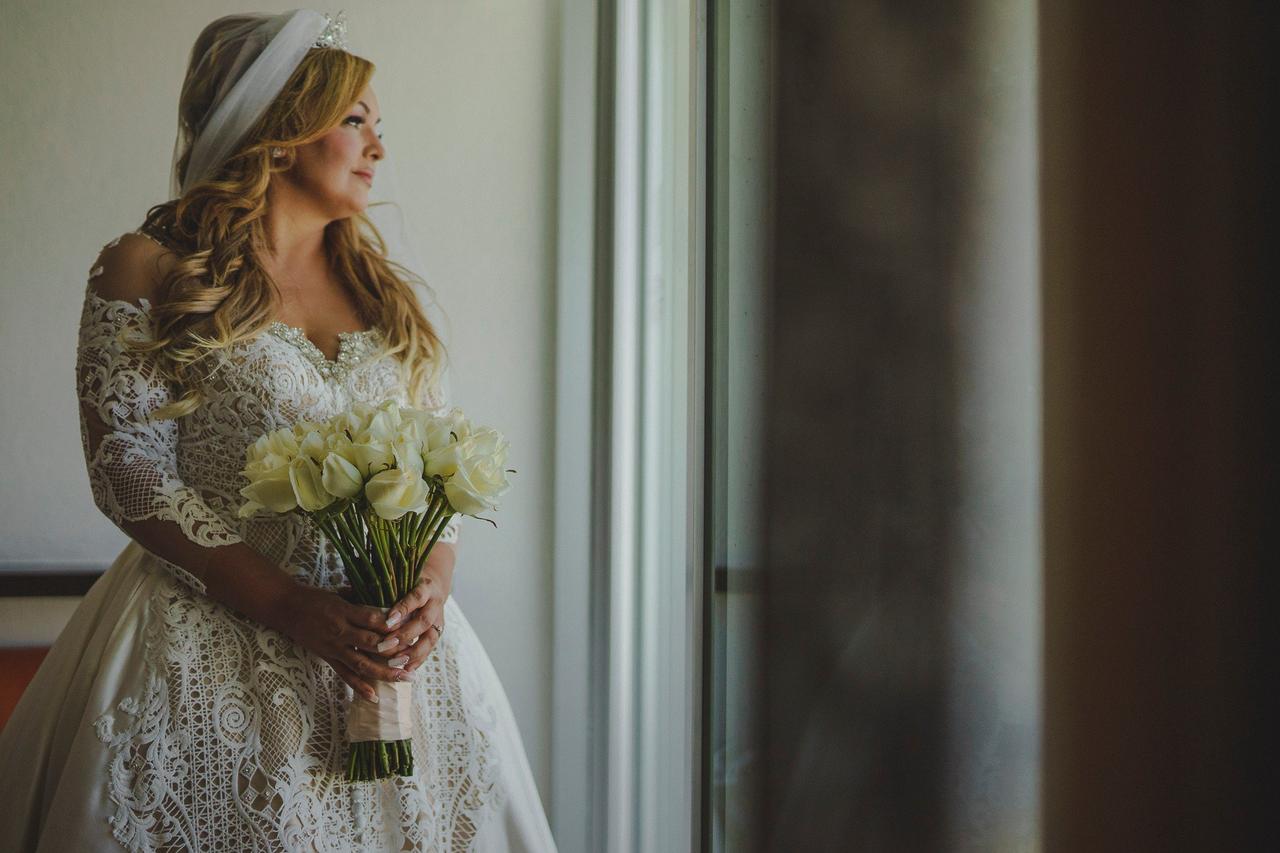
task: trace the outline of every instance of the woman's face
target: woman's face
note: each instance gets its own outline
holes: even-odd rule
[[[346,218],[363,211],[368,205],[370,191],[378,163],[385,153],[377,126],[381,119],[378,102],[371,88],[367,85],[337,125],[320,138],[297,148],[294,167],[279,176],[292,185],[331,220]]]

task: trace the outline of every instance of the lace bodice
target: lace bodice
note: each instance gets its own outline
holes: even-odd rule
[[[396,358],[386,354],[379,329],[342,333],[337,359],[330,361],[301,329],[276,321],[261,335],[215,353],[216,362],[203,389],[206,401],[192,414],[176,419],[151,421],[150,415],[175,397],[159,374],[153,356],[127,350],[120,337],[151,337],[150,302],[103,298],[93,285],[105,268],[99,264],[91,270],[83,304],[76,367],[83,447],[95,504],[117,524],[154,518],[175,523],[190,541],[209,547],[243,542],[311,584],[334,589],[343,584],[340,562],[311,522],[297,513],[238,518],[245,449],[262,433],[306,419],[324,420],[359,400],[375,404],[389,398],[410,405]],[[459,516],[454,516],[438,541],[458,543]],[[447,404],[443,393],[412,404],[434,410]],[[172,563],[167,566],[188,583],[203,591],[201,581]]]

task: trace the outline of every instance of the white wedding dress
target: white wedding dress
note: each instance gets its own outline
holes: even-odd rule
[[[414,776],[369,783],[345,782],[345,723],[350,691],[328,665],[284,636],[243,617],[203,594],[200,580],[131,541],[89,592],[48,654],[0,737],[0,850],[48,853],[109,850],[154,851],[554,851],[555,847],[508,700],[487,654],[454,599],[446,600],[443,637],[414,679]],[[295,514],[238,519],[244,450],[258,435],[304,418],[323,419],[358,401],[409,403],[392,356],[381,355],[377,329],[343,335],[338,360],[331,361],[297,329],[277,323],[262,335],[223,351],[205,403],[189,417],[144,424],[146,415],[171,398],[148,358],[124,350],[116,335],[150,332],[149,304],[104,299],[93,290],[94,267],[83,307],[76,366],[85,452],[95,502],[113,521],[159,519],[175,524],[189,540],[208,547],[244,542],[311,585],[335,589],[343,584],[340,560],[309,522]],[[458,542],[456,515],[441,540]]]

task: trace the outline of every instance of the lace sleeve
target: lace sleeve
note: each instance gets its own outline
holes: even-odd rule
[[[95,505],[120,528],[147,548],[147,538],[139,535],[143,529],[167,541],[167,553],[181,553],[190,570],[164,559],[173,572],[203,592],[204,586],[196,574],[209,557],[191,544],[207,549],[242,542],[197,492],[178,477],[176,457],[178,422],[153,419],[152,414],[172,399],[170,388],[160,375],[152,355],[135,353],[123,345],[126,338],[150,338],[150,301],[144,297],[115,299],[113,295],[129,295],[120,287],[120,269],[104,275],[113,260],[126,269],[136,268],[137,247],[114,249],[120,240],[110,242],[90,273],[81,315],[76,364],[82,444]]]

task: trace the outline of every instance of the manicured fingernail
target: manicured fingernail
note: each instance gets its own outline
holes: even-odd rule
[[[415,645],[418,641],[419,637],[414,637],[409,641],[408,645],[411,646]]]
[[[411,679],[411,675],[404,670],[399,670],[396,674],[395,678],[399,681],[407,681]]]
[[[375,691],[367,694],[368,701],[375,704],[379,703],[379,699]]]
[[[409,660],[409,655],[402,655],[388,661],[388,666],[392,668],[402,668]]]
[[[386,624],[388,628],[393,628],[398,625],[402,618],[402,614],[397,611],[393,611],[386,617]]]
[[[384,652],[396,646],[399,642],[399,638],[395,637],[391,637],[379,643],[376,647],[378,652]]]

